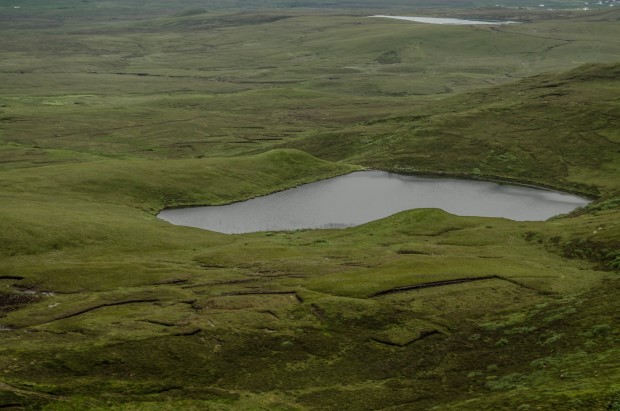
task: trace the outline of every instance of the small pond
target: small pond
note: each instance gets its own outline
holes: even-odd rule
[[[421,23],[435,24],[452,25],[491,25],[514,24],[519,22],[513,21],[486,21],[472,20],[449,18],[416,17],[401,16],[375,15],[369,17],[377,17],[411,21]]]
[[[588,204],[589,200],[574,195],[529,187],[456,179],[408,176],[379,171],[361,171],[304,185],[265,196],[227,205],[170,209],[162,211],[157,217],[174,224],[201,228],[224,233],[244,233],[262,231],[291,230],[309,228],[342,228],[358,225],[385,217],[404,210],[420,208],[439,208],[456,215],[467,216],[503,217],[515,220],[545,220],[555,215],[569,212],[578,207]]]

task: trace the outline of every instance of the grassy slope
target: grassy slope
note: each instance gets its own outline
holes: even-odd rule
[[[585,66],[561,75],[551,74],[534,77],[502,87],[486,89],[482,91],[436,102],[430,105],[333,133],[317,134],[292,144],[313,154],[329,159],[362,163],[370,166],[410,172],[439,172],[473,175],[489,178],[517,178],[522,181],[547,184],[588,191],[587,184],[595,185],[607,194],[618,191],[615,175],[619,172],[618,151],[620,140],[618,133],[619,88],[620,64]]]
[[[545,70],[567,69],[591,61],[615,61],[618,48],[618,13],[572,14],[565,21],[521,10],[501,17],[530,19],[535,22],[498,29],[471,27],[444,27],[338,14],[286,12],[226,14],[201,14],[184,17],[164,17],[134,22],[68,23],[60,27],[6,29],[0,47],[3,94],[0,100],[0,165],[4,167],[62,162],[74,159],[144,157],[151,158],[227,156],[259,152],[317,130],[335,130],[411,108],[421,108],[433,101],[433,97],[505,82]],[[480,12],[481,19],[490,13]]]
[[[291,145],[329,160],[341,160],[399,172],[443,174],[523,182],[572,190],[601,197],[600,204],[592,207],[593,213],[583,215],[579,218],[555,223],[560,229],[551,229],[545,235],[531,234],[535,238],[568,255],[586,256],[617,268],[620,233],[617,228],[617,206],[620,193],[617,177],[620,173],[619,92],[620,64],[586,66],[563,74],[542,75],[509,85],[444,100],[426,108],[332,133],[321,133],[296,142]]]
[[[462,38],[454,49],[466,52],[472,65],[493,52],[463,45],[507,34],[459,28],[456,32],[384,22],[372,23],[378,31],[364,37],[340,16],[323,28],[355,41],[332,42],[306,18],[268,23],[264,39],[281,30],[301,26],[304,48],[323,55],[299,74],[284,66],[273,73],[235,72],[226,95],[213,95],[212,82],[196,95],[183,89],[199,84],[194,79],[164,78],[110,76],[86,92],[93,76],[72,83],[71,94],[58,95],[58,78],[46,77],[42,67],[70,67],[38,52],[33,76],[3,98],[2,197],[0,281],[1,293],[0,403],[57,409],[465,409],[600,409],[618,407],[618,281],[613,269],[618,245],[617,65],[592,66],[447,99],[394,97],[372,88],[373,81],[393,82],[372,45],[424,36],[438,46]],[[163,206],[233,201],[352,170],[354,166],[327,162],[294,150],[277,150],[250,157],[236,157],[238,153],[267,150],[283,140],[239,150],[227,142],[216,149],[180,150],[173,143],[188,144],[183,134],[216,133],[220,124],[267,127],[280,117],[268,117],[275,109],[284,119],[298,113],[294,126],[308,138],[293,144],[323,158],[408,171],[419,170],[512,178],[580,190],[596,189],[605,198],[572,217],[536,223],[452,216],[438,210],[409,211],[352,229],[227,235],[169,225],[152,217]],[[317,68],[334,58],[332,69],[356,61],[367,65],[362,75],[347,77],[333,90],[317,81]],[[173,43],[131,69],[153,71],[192,70],[173,54]],[[536,68],[555,67],[568,55],[589,61],[576,39],[569,54],[552,57],[564,47],[534,43],[525,46],[542,52],[530,60],[547,62]],[[220,123],[172,123],[168,130],[165,121],[201,112],[211,104],[221,105]],[[246,85],[245,80],[285,78],[294,74],[305,80],[302,86]],[[478,277],[487,279],[380,295],[391,288]],[[515,30],[575,31],[579,23],[545,22]],[[166,33],[160,20],[148,22],[153,48]],[[286,61],[285,57],[259,54],[251,55],[258,63]],[[107,34],[96,41],[127,40],[126,28],[115,34]],[[613,20],[591,30],[594,37],[613,30]],[[230,131],[232,138],[255,136],[256,128]],[[398,63],[412,79],[414,56]],[[134,133],[116,134],[118,129],[149,123]],[[611,39],[596,58],[618,48]],[[336,133],[317,133],[315,129],[350,127]],[[522,122],[532,126],[530,131],[513,132]],[[585,106],[597,133],[581,115]],[[52,120],[65,130],[49,133]],[[427,62],[435,67],[442,58],[440,53]],[[229,56],[220,61],[234,66],[238,61]],[[493,61],[484,67],[491,73],[499,66]],[[543,106],[549,120],[536,118]],[[227,114],[239,104],[241,116]],[[186,22],[170,31],[186,30]]]
[[[2,176],[3,196],[0,242],[4,260],[2,264],[8,274],[14,263],[27,272],[35,287],[62,291],[89,288],[88,283],[72,277],[70,273],[97,271],[97,263],[107,260],[108,271],[118,270],[127,264],[135,264],[147,276],[150,269],[157,278],[168,273],[165,262],[145,264],[131,255],[135,252],[171,253],[192,243],[170,231],[169,225],[155,219],[154,214],[165,207],[180,205],[227,203],[295,186],[303,183],[352,171],[355,167],[324,162],[292,150],[277,150],[251,157],[242,157],[234,160],[224,159],[175,160],[161,161],[144,160],[124,161],[112,160],[53,166],[4,172]],[[114,287],[126,282],[146,281],[137,277],[127,278],[124,272],[120,272],[119,284],[109,276],[104,279],[106,287]],[[66,254],[77,253],[77,267],[67,268]],[[50,263],[41,265],[41,259],[32,256],[51,251]],[[91,268],[83,255],[96,255],[97,262]],[[50,276],[55,267],[72,278]],[[130,262],[121,261],[119,252],[128,257]],[[102,280],[97,276],[92,280],[101,287]],[[214,235],[213,241],[221,241],[225,236]],[[68,281],[73,285],[66,289],[60,284]],[[164,273],[157,274],[159,264]],[[23,265],[31,260],[30,269]],[[25,223],[29,229],[22,230]]]

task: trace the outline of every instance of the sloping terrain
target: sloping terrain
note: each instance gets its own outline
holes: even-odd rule
[[[552,18],[502,32],[475,28],[439,29],[376,21],[359,29],[355,15],[332,16],[319,24],[306,15],[274,20],[271,13],[222,19],[215,29],[201,13],[151,18],[125,25],[107,21],[58,29],[48,45],[33,50],[42,32],[7,32],[0,75],[7,80],[0,108],[0,408],[60,410],[278,410],[442,409],[467,410],[620,410],[619,286],[620,251],[620,64],[611,62],[618,45],[613,36],[592,55],[585,43],[618,29],[608,12],[577,18]],[[154,217],[164,207],[232,202],[356,170],[363,166],[408,173],[427,173],[519,182],[575,191],[595,198],[589,207],[543,222],[519,222],[496,218],[458,217],[436,209],[410,210],[354,228],[228,235],[171,225]],[[498,45],[534,30],[563,36],[522,44],[532,66],[509,71],[518,78],[548,69],[570,68],[513,81],[493,71],[516,61],[500,59]],[[441,77],[426,90],[422,81],[411,86],[411,95],[395,95],[383,86],[415,77],[415,58],[425,56]],[[438,93],[433,87],[452,81],[460,67],[435,47],[460,40],[451,50],[480,70],[461,78],[459,92]],[[196,45],[215,41],[218,51],[202,68],[222,70],[208,79],[198,76]],[[285,48],[258,45],[239,60],[224,43],[233,39],[272,41]],[[406,45],[419,36],[432,43],[395,55],[379,53],[380,44]],[[299,73],[288,52],[302,47],[313,52]],[[364,68],[346,71],[331,81],[335,68],[352,63]],[[55,53],[72,42],[81,53]],[[301,83],[274,84],[279,78],[299,79]],[[602,20],[599,26],[585,32],[594,18]],[[233,20],[240,24],[232,31],[224,27]],[[287,28],[287,37],[270,36]],[[589,60],[603,63],[575,66]]]
[[[541,184],[554,184],[561,187],[588,190],[587,184],[603,188],[604,193],[618,190],[614,176],[620,173],[618,160],[620,109],[619,92],[620,64],[584,66],[563,74],[545,74],[507,85],[430,103],[410,111],[332,132],[317,134],[296,142],[293,146],[327,159],[365,164],[374,167],[411,172],[439,172],[478,176],[486,178],[510,178]]]
[[[620,64],[584,66],[566,73],[541,75],[512,84],[443,100],[414,112],[377,120],[335,133],[321,133],[296,142],[291,145],[328,160],[345,161],[398,172],[413,173],[426,173],[526,183],[580,192],[600,197],[599,202],[592,205],[590,213],[582,212],[582,220],[571,219],[560,222],[564,236],[552,229],[545,237],[568,255],[587,256],[603,262],[609,267],[618,268],[619,232],[601,229],[619,218],[616,208],[620,201],[617,177],[620,173],[620,83]]]
[[[113,160],[3,172],[3,257],[0,280],[5,284],[1,338],[4,404],[58,404],[48,409],[99,408],[130,402],[137,409],[164,409],[166,403],[189,409],[209,407],[284,409],[405,409],[436,406],[459,409],[505,409],[534,404],[545,409],[602,409],[618,399],[617,273],[605,270],[617,264],[619,210],[612,197],[572,217],[536,223],[486,218],[456,217],[437,210],[413,210],[352,229],[225,235],[168,225],[146,214],[170,204],[230,201],[301,181],[294,175],[318,178],[352,170],[347,166],[323,162],[297,151],[276,151],[249,158],[219,160],[123,161]],[[613,101],[615,82],[596,74],[616,70],[615,66],[600,66],[552,77],[565,86],[602,90],[593,103]],[[616,191],[617,174],[581,181],[610,196]],[[608,253],[601,257],[567,247],[576,241],[605,247]],[[506,94],[527,84],[546,84],[548,77],[504,87]],[[610,153],[599,174],[617,164],[617,154]],[[478,93],[469,96],[483,108],[490,104]],[[556,163],[540,163],[541,176]],[[567,153],[574,138],[560,142]],[[442,153],[464,154],[459,145],[455,153],[447,147]],[[569,182],[567,177],[547,183]],[[605,150],[611,140],[600,140]],[[279,181],[266,184],[276,174]],[[461,104],[468,96],[455,98]]]

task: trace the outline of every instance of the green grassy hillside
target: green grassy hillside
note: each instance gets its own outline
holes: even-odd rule
[[[620,76],[617,11],[544,13],[524,10],[474,10],[469,17],[518,14],[532,23],[498,28],[428,26],[362,18],[356,14],[291,9],[231,14],[155,10],[136,21],[136,7],[112,22],[107,2],[71,11],[84,19],[59,18],[55,2],[48,11],[10,23],[0,45],[0,259],[0,408],[59,410],[620,410],[619,282],[620,256]],[[229,203],[364,168],[508,181],[565,189],[594,197],[589,207],[543,222],[518,222],[500,218],[458,217],[436,209],[410,210],[354,228],[228,235],[169,224],[154,217],[163,207]]]
[[[398,114],[333,132],[319,133],[291,144],[315,155],[332,160],[360,163],[370,166],[407,172],[438,172],[476,176],[483,178],[516,179],[537,184],[546,184],[598,194],[598,189],[607,194],[618,193],[618,183],[616,177],[620,172],[619,150],[620,144],[619,124],[620,64],[584,66],[563,74],[549,74],[536,76],[506,86],[498,87],[435,102],[409,110],[401,110]]]
[[[500,13],[501,19],[517,19],[530,22],[498,28],[420,24],[341,13],[284,11],[271,12],[224,13],[158,17],[126,22],[106,21],[100,23],[66,22],[57,27],[5,29],[0,45],[3,92],[0,98],[0,167],[108,158],[188,158],[253,154],[318,131],[341,132],[341,128],[403,112],[408,113],[436,105],[436,98],[469,90],[508,82],[545,71],[570,69],[589,62],[615,62],[620,44],[618,11],[584,13],[570,12],[568,16],[518,10]],[[480,10],[477,18],[494,18],[496,11]]]
[[[544,236],[567,255],[579,255],[602,261],[610,267],[618,268],[620,243],[620,233],[617,228],[620,188],[618,182],[620,171],[620,82],[620,64],[584,66],[566,73],[541,75],[512,84],[443,100],[417,110],[369,122],[335,132],[317,133],[291,145],[328,160],[345,161],[402,173],[424,173],[461,176],[469,178],[518,182],[563,189],[599,197],[599,202],[589,208],[593,211],[575,213],[588,221],[585,229],[583,220],[569,218],[563,226],[564,237],[554,230],[552,235]]]

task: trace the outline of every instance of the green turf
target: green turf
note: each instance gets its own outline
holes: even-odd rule
[[[360,1],[320,7],[321,2],[265,2],[257,12],[252,4],[213,3],[206,11],[196,2],[162,2],[146,8],[141,2],[66,2],[21,2],[22,9],[1,5],[0,84],[0,407],[11,409],[84,410],[412,410],[589,410],[620,409],[620,373],[617,318],[620,257],[619,13],[615,10],[559,11],[495,8],[423,10],[428,15],[521,20],[529,23],[498,27],[446,27],[368,18],[376,3]],[[593,197],[592,205],[544,222],[517,222],[498,218],[458,217],[436,209],[410,210],[354,228],[227,235],[169,224],[154,217],[165,207],[233,202],[365,168],[516,182],[565,189]],[[420,12],[396,0],[385,6],[412,15]]]

